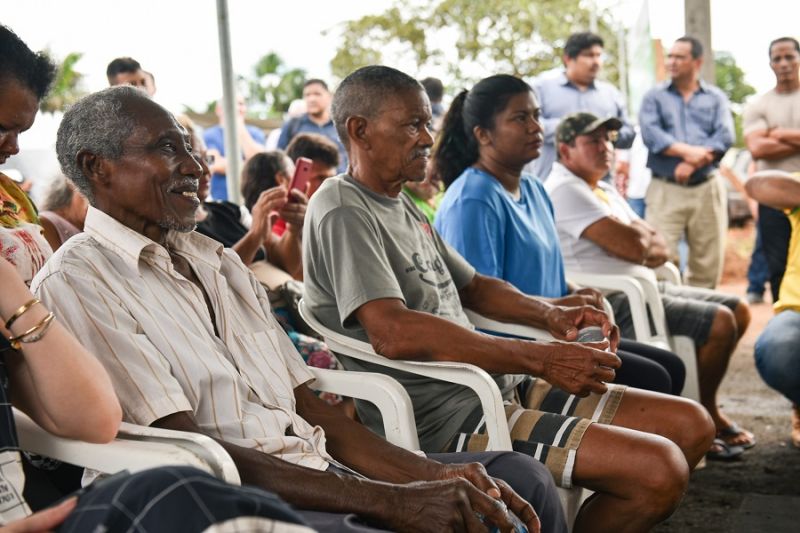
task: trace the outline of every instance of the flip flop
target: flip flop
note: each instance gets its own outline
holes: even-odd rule
[[[757,443],[752,433],[742,428],[735,422],[727,427],[718,430],[715,438],[724,440],[729,446],[737,446],[746,450],[752,448]],[[740,437],[743,436],[747,440],[742,443],[737,443],[731,442]]]
[[[708,460],[727,461],[737,460],[744,452],[744,448],[740,446],[734,446],[730,445],[722,439],[718,438],[714,438],[711,449],[706,453],[706,457]]]

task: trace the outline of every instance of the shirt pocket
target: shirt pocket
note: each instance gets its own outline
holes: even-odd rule
[[[263,403],[278,406],[290,410],[294,409],[294,396],[291,379],[284,358],[278,351],[280,345],[275,331],[258,331],[258,332],[236,335],[236,340],[242,348],[241,361],[239,365],[242,377]]]
[[[696,104],[689,107],[689,113],[691,121],[695,124],[703,131],[707,134],[713,133],[714,127],[716,120],[717,108],[712,104]]]

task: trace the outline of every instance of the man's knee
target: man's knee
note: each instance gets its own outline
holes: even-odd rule
[[[501,478],[507,483],[521,496],[532,503],[531,497],[539,495],[549,492],[555,493],[555,485],[551,474],[543,464],[529,455],[516,452],[499,452],[497,457],[487,465],[487,471],[491,476]]]
[[[756,341],[754,353],[756,366],[763,380],[773,388],[787,395],[800,396],[800,349],[800,333],[793,328],[768,327]]]
[[[648,467],[646,472],[642,472],[638,483],[640,496],[649,508],[649,513],[656,517],[659,521],[667,518],[678,506],[688,485],[689,479],[689,469],[682,451],[679,447],[666,438],[653,436],[657,438],[648,439],[648,443],[640,448],[640,452],[646,454],[648,458]]]
[[[491,476],[502,479],[511,486],[514,491],[533,506],[537,513],[542,524],[542,531],[567,531],[566,524],[558,492],[551,474],[543,464],[535,459],[525,454],[513,452],[505,452],[495,459],[492,464],[487,470]]]
[[[733,312],[725,306],[720,305],[717,310],[714,316],[709,334],[709,340],[713,340],[717,342],[723,342],[732,344],[738,337],[738,331],[736,318]]]

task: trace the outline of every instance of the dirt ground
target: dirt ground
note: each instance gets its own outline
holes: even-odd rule
[[[790,404],[785,398],[766,386],[758,375],[753,362],[753,345],[772,313],[767,293],[767,303],[751,306],[752,322],[732,359],[720,392],[720,401],[725,411],[734,420],[755,433],[758,443],[739,460],[731,463],[709,462],[706,467],[693,473],[689,489],[680,507],[672,517],[655,530],[660,533],[673,532],[703,533],[726,532],[800,532],[800,450],[794,449],[789,442]],[[720,290],[743,296],[746,290],[746,271],[753,242],[753,227],[730,229],[724,276]]]

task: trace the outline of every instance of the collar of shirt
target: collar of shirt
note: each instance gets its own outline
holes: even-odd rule
[[[710,91],[707,83],[701,79],[698,82],[699,87],[693,94],[700,92],[706,93]],[[670,81],[665,82],[666,84],[665,88],[669,91],[678,94],[680,94],[678,90],[675,86],[673,81],[669,80]]]
[[[83,230],[104,246],[118,253],[132,269],[139,271],[139,262],[143,253],[150,252],[157,261],[171,262],[167,249],[150,239],[127,227],[112,217],[92,206],[89,206]],[[195,232],[182,233],[170,230],[167,236],[167,242],[171,248],[191,257],[195,260],[203,261],[216,270],[220,269],[223,246],[219,243]]]
[[[571,81],[569,79],[566,74],[566,71],[562,71],[559,75],[558,79],[560,84],[565,86],[569,86],[580,91],[581,89]],[[596,83],[595,85],[595,80],[591,80],[593,81],[587,86],[587,90],[596,90],[597,88]]]
[[[313,125],[319,128],[326,128],[334,125],[332,117],[325,123],[321,125],[313,121],[310,117],[308,113],[302,114],[301,120],[306,123]]]

